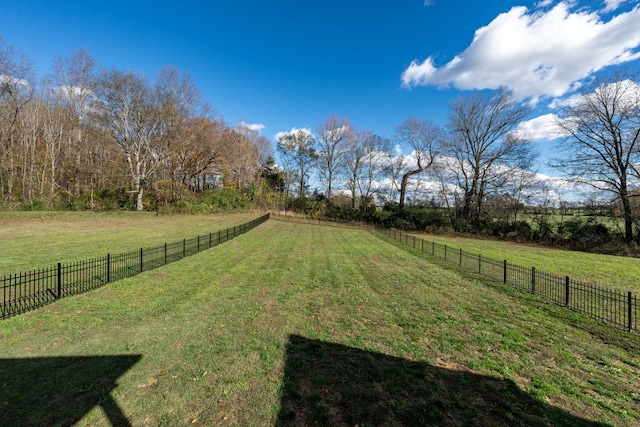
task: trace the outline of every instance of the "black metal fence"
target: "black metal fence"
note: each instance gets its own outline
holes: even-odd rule
[[[505,260],[497,261],[483,256],[422,239],[399,231],[376,227],[376,231],[394,240],[427,254],[479,274],[485,275],[541,297],[556,304],[564,306],[627,331],[638,331],[638,317],[640,313],[637,297],[630,291],[624,291],[610,287],[597,286],[573,280],[568,276],[559,275],[536,269],[509,263]]]
[[[269,219],[269,213],[256,219],[241,225],[169,244],[152,248],[142,248],[138,250],[114,255],[109,254],[104,257],[71,263],[59,263],[55,266],[34,271],[4,276],[0,282],[2,297],[0,312],[2,319],[47,305],[61,298],[93,290],[111,282],[136,275],[179,260],[230,240],[256,227]]]
[[[372,230],[375,228],[373,225],[358,221],[345,220],[343,221],[338,220],[316,219],[312,219],[304,217],[292,215],[287,215],[275,214],[271,213],[270,219],[301,224],[329,226],[347,228],[351,228],[368,229]]]

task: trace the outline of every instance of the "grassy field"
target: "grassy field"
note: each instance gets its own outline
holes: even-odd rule
[[[614,330],[524,294],[434,265],[367,231],[269,221],[256,229],[218,247],[163,267],[4,321],[0,322],[0,425],[158,426],[195,425],[281,426],[464,425],[640,425],[640,336]]]
[[[246,222],[259,216],[255,214],[212,215],[190,215],[158,216],[153,213],[139,212],[0,212],[0,274],[11,274],[40,268],[53,266],[59,262],[72,262],[135,250],[142,247],[154,247],[230,227]]]
[[[640,259],[631,257],[622,257],[556,249],[530,244],[521,244],[495,240],[447,235],[441,235],[410,233],[427,241],[447,245],[454,249],[461,249],[474,254],[481,253],[483,257],[487,257],[500,261],[505,259],[509,262],[527,267],[532,267],[552,273],[567,275],[576,280],[596,285],[611,286],[625,290],[640,292]]]

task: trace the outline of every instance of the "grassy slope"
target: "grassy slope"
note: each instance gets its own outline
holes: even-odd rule
[[[577,280],[592,284],[615,287],[640,293],[640,259],[629,257],[622,257],[563,250],[528,244],[523,244],[485,239],[445,235],[436,235],[411,233],[429,242],[433,241],[472,253],[480,253],[484,256],[500,261],[505,259],[509,262],[528,267],[532,266],[548,272],[564,275],[568,275]]]
[[[209,251],[153,271],[0,323],[0,372],[0,423],[33,425],[80,420],[77,425],[108,425],[104,414],[115,417],[110,397],[133,425],[349,425],[470,425],[477,423],[488,425],[573,425],[595,421],[619,425],[640,425],[640,337],[612,330],[507,288],[501,289],[422,260],[368,232],[270,221],[249,233]],[[53,356],[138,356],[142,358],[117,380],[118,386],[109,395],[110,386],[94,378],[91,361],[47,373]],[[14,358],[20,358],[27,365],[16,373]],[[32,395],[45,396],[25,406]]]

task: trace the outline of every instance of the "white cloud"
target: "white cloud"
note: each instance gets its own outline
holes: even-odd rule
[[[275,138],[277,140],[284,136],[295,134],[302,132],[310,136],[314,136],[311,130],[307,128],[297,128],[293,127],[290,131],[276,133]]]
[[[627,2],[627,0],[604,0],[605,4],[605,9],[604,7],[603,12],[608,12],[616,10],[622,4]]]
[[[520,122],[515,132],[519,137],[533,141],[547,140],[551,140],[566,136],[566,134],[558,124],[559,117],[554,114],[546,114],[527,121]]]
[[[344,125],[338,128],[327,128],[319,131],[320,135],[326,140],[345,138],[351,134],[353,130],[353,127]]]
[[[12,76],[4,74],[0,74],[0,84],[5,85],[11,85],[15,86],[28,87],[30,83],[26,80],[22,79]]]
[[[553,0],[540,0],[536,5],[537,8],[544,8],[550,5],[555,1]]]
[[[597,13],[580,10],[572,13],[570,4],[564,1],[547,11],[529,11],[526,7],[518,6],[498,16],[488,25],[477,30],[470,46],[463,52],[441,67],[435,65],[433,57],[429,57],[420,63],[414,60],[402,75],[402,84],[407,87],[420,85],[451,86],[464,90],[510,88],[519,99],[532,99],[535,103],[541,96],[558,97],[579,88],[580,81],[594,72],[609,65],[620,64],[640,58],[640,4],[627,12],[621,13],[604,23]]]
[[[240,125],[240,126],[259,133],[266,127],[261,123],[257,124],[253,124],[245,123],[243,120]]]

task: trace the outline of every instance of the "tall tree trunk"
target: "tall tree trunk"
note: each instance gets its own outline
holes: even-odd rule
[[[625,184],[623,189],[621,189],[620,194],[623,209],[623,213],[625,228],[625,241],[628,243],[632,242],[633,238],[633,223],[634,221],[633,214],[628,192]]]

